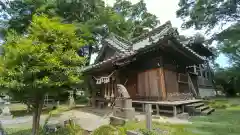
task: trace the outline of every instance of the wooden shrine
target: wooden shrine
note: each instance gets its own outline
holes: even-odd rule
[[[200,93],[213,93],[214,91],[212,81],[212,74],[208,62],[209,58],[213,56],[212,52],[202,44],[196,44],[192,42],[181,42],[177,29],[172,27],[171,23],[167,22],[161,26],[149,32],[129,41],[113,34],[102,40],[102,47],[96,59],[95,63],[82,69],[84,75],[90,77],[89,81],[92,97],[92,104],[97,105],[105,103],[105,105],[113,101],[116,96],[117,98],[117,84],[121,84],[126,87],[131,99],[134,101],[162,102],[164,101],[169,102],[190,100],[202,97]],[[207,96],[211,96],[211,94],[204,94]],[[201,89],[202,87],[202,91],[198,91]]]

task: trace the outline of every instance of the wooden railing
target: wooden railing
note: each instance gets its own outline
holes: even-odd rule
[[[189,74],[188,75],[188,83],[190,91],[192,91],[195,97],[196,95],[197,97],[197,93],[192,81],[192,80]]]
[[[183,83],[188,83],[188,75],[180,73],[178,75],[178,82]]]
[[[198,77],[198,85],[201,86],[212,86],[212,82],[211,81],[207,79],[202,77]]]

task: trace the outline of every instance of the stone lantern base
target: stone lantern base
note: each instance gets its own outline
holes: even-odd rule
[[[115,107],[113,109],[113,115],[110,119],[110,123],[113,125],[121,125],[125,124],[126,121],[130,120],[134,120],[135,116],[135,110],[132,106],[132,99],[116,99],[115,103]]]

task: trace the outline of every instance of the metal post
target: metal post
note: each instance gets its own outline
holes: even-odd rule
[[[151,104],[147,104],[145,105],[146,107],[146,128],[149,130],[153,129],[152,128],[152,108]]]

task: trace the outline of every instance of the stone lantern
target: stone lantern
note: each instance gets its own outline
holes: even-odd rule
[[[12,116],[10,110],[8,106],[9,106],[10,102],[8,101],[9,97],[5,96],[5,97],[3,100],[0,96],[0,111],[1,109],[0,114],[1,119],[2,117],[5,118],[12,118]]]

